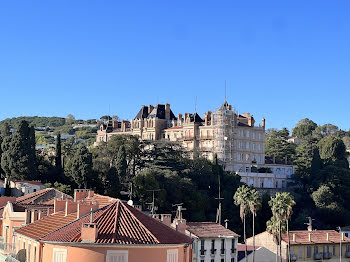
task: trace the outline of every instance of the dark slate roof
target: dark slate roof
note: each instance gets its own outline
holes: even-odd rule
[[[164,119],[166,118],[165,111],[165,105],[163,104],[157,104],[157,105],[151,112],[148,116],[147,118],[153,118]],[[170,120],[176,120],[176,118],[171,109],[170,110]]]
[[[137,114],[134,119],[143,119],[148,117],[148,111],[149,107],[147,106],[145,106],[143,105]]]

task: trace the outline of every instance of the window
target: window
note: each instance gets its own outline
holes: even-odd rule
[[[235,240],[233,237],[232,242],[232,247],[231,250],[233,254],[235,251]]]
[[[211,240],[211,254],[215,254],[216,249],[215,248],[215,240],[213,240],[215,239]]]
[[[31,245],[32,244],[28,243],[27,257],[27,261],[30,262],[31,260]]]
[[[53,251],[53,257],[52,261],[55,262],[66,262],[67,260],[67,249],[54,248]],[[114,262],[113,260],[112,262]]]
[[[303,254],[302,250],[303,251],[301,246],[300,248],[299,246],[299,258],[302,258],[302,252]]]
[[[347,245],[346,248],[346,252],[350,252],[350,245]]]
[[[311,257],[311,253],[312,249],[311,251],[311,246],[307,246],[307,258],[310,258]]]
[[[231,258],[231,262],[235,262],[235,259],[233,258]]]
[[[225,262],[225,260],[223,259],[221,259],[221,262]]]
[[[249,149],[250,147],[250,142],[246,142],[246,149]]]
[[[255,139],[256,137],[256,133],[254,132],[252,132],[252,138]]]
[[[34,246],[33,260],[33,262],[36,262],[36,254],[37,248],[38,247]]]
[[[314,249],[314,254],[318,254],[319,253],[318,250],[318,246],[315,246]]]
[[[262,147],[261,148],[261,144],[258,144],[258,150],[261,151]]]
[[[171,249],[167,250],[167,262],[178,262],[178,250],[176,249]]]
[[[221,242],[221,254],[224,254],[225,252],[225,239],[222,239]]]
[[[246,133],[246,137],[250,137],[250,132],[249,129]]]
[[[205,240],[201,240],[201,244],[200,255],[205,255],[205,249],[204,248]]]
[[[333,245],[333,256],[337,255],[336,254],[336,247],[337,246]]]

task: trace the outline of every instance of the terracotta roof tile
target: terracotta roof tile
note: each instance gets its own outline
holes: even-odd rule
[[[308,244],[320,244],[335,243],[339,243],[340,241],[341,236],[337,231],[333,230],[319,230],[309,231],[303,230],[305,231],[290,231],[290,241],[291,245]],[[282,237],[283,241],[288,242],[288,239],[287,234],[283,234]],[[344,240],[342,242],[350,243],[350,238],[344,236]],[[309,240],[309,233],[311,233],[311,243]],[[293,241],[293,234],[295,234],[295,241]],[[329,240],[327,240],[327,239],[327,234],[328,232]]]
[[[31,238],[37,240],[41,239],[43,237],[49,233],[77,219],[77,214],[75,213],[70,214],[67,216],[65,216],[65,212],[61,211],[54,214],[52,214],[25,226],[20,228],[15,231],[18,234],[20,234]]]
[[[16,199],[16,203],[23,204],[33,204],[31,203],[37,204],[41,203],[43,198],[46,196],[48,199],[44,200],[47,201],[53,199],[56,197],[60,197],[61,199],[62,195],[64,199],[72,199],[72,197],[57,190],[53,188],[47,188],[42,190],[25,195]]]
[[[184,234],[178,232],[158,221],[129,206],[120,200],[115,200],[117,201],[110,205],[93,212],[93,222],[97,224],[98,231],[98,235],[95,243],[106,243],[129,244],[171,244],[190,243],[191,239]],[[81,242],[81,229],[83,224],[90,222],[90,214],[89,214],[49,234],[42,239],[43,241],[66,242]]]
[[[240,236],[239,235],[221,225],[214,222],[189,222],[188,221],[186,230],[200,238],[202,237],[207,238],[211,237],[213,238],[223,236],[236,237]]]

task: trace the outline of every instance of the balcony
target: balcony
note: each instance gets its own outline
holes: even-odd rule
[[[232,254],[236,252],[236,248],[231,248],[231,252]]]
[[[221,255],[225,255],[225,249],[220,249],[220,253]]]
[[[348,258],[350,258],[350,251],[346,251],[345,253],[345,257]]]
[[[297,255],[293,254],[291,254],[291,261],[297,261]]]
[[[328,252],[324,252],[323,254],[323,258],[326,259],[331,259],[332,257],[332,253]]]
[[[322,260],[323,258],[323,257],[322,253],[315,253],[314,256],[314,260]]]
[[[200,256],[205,256],[206,252],[206,250],[200,250]]]
[[[216,249],[212,249],[210,250],[211,254],[211,255],[215,255],[216,253]]]

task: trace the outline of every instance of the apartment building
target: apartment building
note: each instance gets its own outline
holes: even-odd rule
[[[152,106],[142,106],[135,118],[130,121],[109,122],[101,125],[97,133],[95,145],[98,145],[101,141],[108,142],[112,135],[127,134],[135,135],[144,140],[160,140],[162,139],[179,143],[192,154],[197,154],[211,160],[217,155],[218,160],[225,170],[238,173],[242,177],[241,181],[259,188],[261,187],[265,189],[273,188],[282,189],[287,186],[287,181],[294,171],[293,165],[286,163],[265,163],[265,128],[266,122],[264,117],[259,125],[251,113],[237,113],[226,100],[220,107],[213,112],[208,110],[205,114],[203,118],[197,113],[189,113],[174,115],[169,104]],[[257,171],[261,168],[269,168],[272,172],[270,173]]]
[[[186,233],[194,239],[193,244],[193,261],[196,262],[234,262],[238,261],[237,258],[237,247],[238,239],[239,235],[221,225],[214,222],[188,222],[186,228]]]
[[[334,230],[313,230],[311,231],[305,230],[303,231],[290,231],[290,243],[291,261],[298,261],[306,262],[317,261],[328,261],[332,262],[339,261],[341,256],[344,262],[346,258],[350,258],[350,238],[345,237],[343,233],[339,233]],[[255,242],[256,246],[261,246],[276,254],[277,245],[272,234],[266,231],[255,236]],[[282,257],[285,262],[288,255],[288,238],[287,234],[282,234]],[[253,241],[253,237],[246,240],[248,245],[252,245]]]
[[[25,262],[72,262],[81,261],[92,262],[103,261],[110,262],[114,261],[125,262],[150,261],[161,262],[192,262],[192,255],[191,240],[188,236],[169,227],[145,214],[121,200],[97,194],[90,190],[75,190],[73,198],[57,194],[58,198],[52,196],[52,189],[27,195],[21,198],[22,203],[18,202],[8,202],[3,211],[3,241],[0,246],[6,249],[1,251],[0,261]],[[36,202],[36,209],[28,209],[30,201]]]

